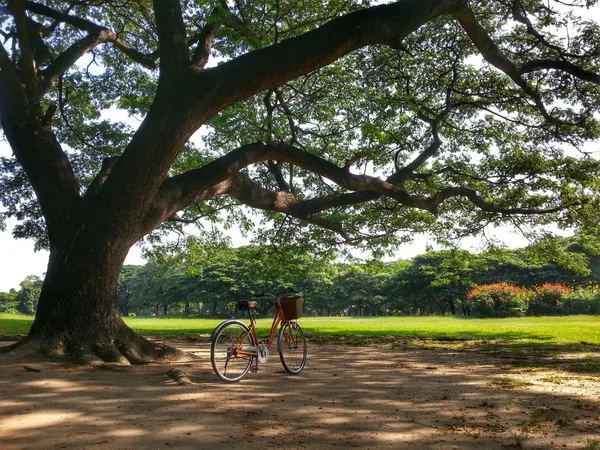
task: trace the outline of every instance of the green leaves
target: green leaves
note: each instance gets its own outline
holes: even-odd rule
[[[500,210],[523,210],[518,223],[533,227],[555,222],[561,227],[585,228],[590,236],[599,220],[600,168],[596,155],[583,153],[585,144],[600,137],[600,87],[596,78],[599,66],[600,26],[587,18],[583,3],[569,8],[526,0],[502,2],[484,0],[473,4],[471,21],[460,20],[461,14],[441,16],[409,33],[398,47],[366,46],[314,70],[308,55],[305,73],[277,87],[265,79],[247,79],[247,83],[271,88],[245,100],[207,106],[210,120],[200,139],[172,146],[179,154],[167,172],[172,176],[186,173],[228,155],[234,149],[253,142],[283,141],[352,173],[379,177],[404,194],[405,203],[382,195],[367,196],[370,201],[333,201],[314,215],[344,233],[335,233],[268,210],[256,217],[225,195],[188,206],[148,239],[184,229],[182,224],[204,219],[222,228],[237,226],[263,243],[293,243],[317,253],[345,242],[378,257],[422,231],[433,232],[440,241],[450,242],[461,236],[480,232],[486,224],[501,224],[513,219]],[[52,1],[53,13],[31,8],[28,15],[45,27],[42,38],[54,60],[40,65],[40,73],[48,74],[89,31],[108,30],[117,37],[93,48],[51,85],[42,102],[42,112],[54,103],[59,108],[50,126],[67,155],[83,192],[98,173],[105,157],[122,155],[135,139],[135,128],[152,109],[158,89],[158,70],[151,69],[158,56],[158,33],[152,5],[145,1],[130,4]],[[369,7],[371,2],[358,0],[231,2],[196,0],[180,4],[190,57],[205,49],[209,67],[237,58],[268,54],[261,50],[309,32],[340,16]],[[281,161],[266,161],[243,168],[256,188],[289,192],[300,207],[335,198],[346,199],[351,190],[315,173],[313,167]],[[183,103],[202,104],[229,81],[209,79],[220,72],[191,65],[181,68],[180,84],[166,102],[173,111],[163,124],[168,131],[195,120]],[[19,235],[43,237],[43,220],[29,185],[13,160],[3,163],[0,197],[11,216],[29,220],[18,230]],[[267,67],[286,67],[284,63],[297,55],[283,55],[279,61],[262,61]],[[8,39],[14,39],[11,19],[2,25]],[[356,23],[347,45],[364,30]],[[226,95],[243,99],[244,86]],[[16,62],[19,58],[19,45],[8,55]],[[201,87],[194,84],[196,79],[207,80]],[[151,149],[155,155],[168,150]],[[161,86],[165,93],[174,86]]]

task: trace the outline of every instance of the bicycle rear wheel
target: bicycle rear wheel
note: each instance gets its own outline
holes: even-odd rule
[[[240,380],[247,374],[250,369],[254,356],[240,353],[242,346],[255,346],[255,340],[247,325],[238,321],[230,321],[224,323],[218,327],[213,336],[211,348],[211,363],[215,372],[220,379],[227,382],[236,382]]]
[[[283,367],[289,373],[294,375],[300,373],[303,369],[306,363],[307,357],[307,346],[304,334],[300,326],[295,322],[286,322],[281,328],[278,337],[278,350]]]

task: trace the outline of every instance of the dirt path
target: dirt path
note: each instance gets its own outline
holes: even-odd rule
[[[219,382],[210,367],[208,343],[180,341],[171,343],[200,356],[198,362],[177,366],[193,377],[196,385],[179,386],[163,374],[174,365],[130,367],[118,372],[36,361],[0,361],[0,449],[262,449],[272,448],[299,449],[476,449],[499,449],[517,447],[541,449],[566,448],[592,449],[595,441],[600,447],[600,373],[577,374],[558,370],[522,369],[507,366],[507,360],[479,352],[433,349],[401,349],[315,345],[309,346],[309,361],[304,373],[294,377],[284,373],[276,355],[256,373],[236,385]],[[23,370],[23,364],[41,369],[39,373]],[[596,352],[586,358],[599,358]]]

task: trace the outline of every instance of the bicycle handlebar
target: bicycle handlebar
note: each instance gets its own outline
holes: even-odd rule
[[[290,287],[282,291],[277,294],[267,293],[259,293],[253,294],[253,297],[269,297],[275,300],[281,299],[282,295],[289,292],[294,293],[298,293],[294,288]]]

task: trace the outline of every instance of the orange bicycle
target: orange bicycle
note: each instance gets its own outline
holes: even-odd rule
[[[258,363],[264,363],[268,361],[270,355],[269,350],[275,341],[276,334],[277,349],[282,365],[287,372],[294,375],[299,374],[305,366],[307,357],[307,346],[304,334],[296,319],[302,316],[302,298],[298,296],[285,296],[293,290],[288,290],[277,295],[269,294],[258,294],[254,297],[265,297],[272,298],[277,311],[272,323],[269,336],[261,339],[258,338],[253,311],[257,305],[257,301],[241,300],[237,302],[237,309],[248,311],[250,325],[234,319],[222,322],[213,332],[211,336],[211,363],[215,372],[220,379],[227,382],[239,382],[253,368],[258,371]]]

